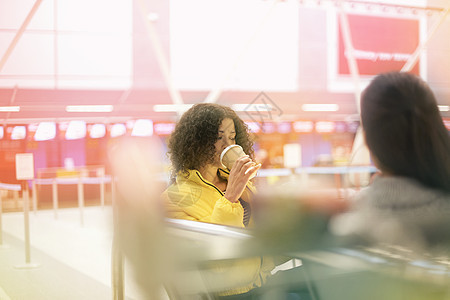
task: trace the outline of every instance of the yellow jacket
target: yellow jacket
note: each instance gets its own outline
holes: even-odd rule
[[[176,177],[176,182],[169,186],[162,196],[166,206],[168,217],[173,218],[190,220],[241,227],[244,227],[243,220],[244,209],[239,202],[233,203],[226,199],[220,189],[202,177],[199,171],[195,170],[189,170],[187,175],[181,173]],[[214,265],[215,279],[220,274],[220,280],[226,280],[233,288],[219,294],[223,295],[240,294],[248,291],[255,287],[261,286],[269,275],[274,266],[273,259],[265,257],[257,257],[253,258],[236,260]],[[250,202],[252,194],[256,191],[253,184],[249,182],[241,197],[245,201]],[[219,169],[223,178],[228,178],[229,172]],[[251,226],[252,222],[251,219],[249,225]]]

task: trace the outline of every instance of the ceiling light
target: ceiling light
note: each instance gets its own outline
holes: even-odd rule
[[[156,13],[152,12],[147,15],[147,19],[152,22],[154,22],[158,20],[159,19],[159,15]]]
[[[313,112],[316,111],[337,111],[339,110],[339,106],[336,104],[303,104],[302,106],[302,110],[305,111]]]
[[[293,128],[295,132],[300,132],[307,133],[312,132],[314,127],[314,123],[311,121],[297,121],[293,123]]]
[[[11,136],[11,140],[21,140],[25,139],[26,135],[26,127],[24,126],[14,126],[12,130]]]
[[[42,141],[51,140],[55,138],[56,134],[56,126],[55,122],[40,122],[38,126],[36,132],[34,136],[34,140],[37,141]]]
[[[450,110],[450,106],[446,105],[438,105],[439,110],[443,112],[448,112]]]
[[[69,105],[67,106],[66,107],[66,111],[69,112],[112,112],[113,110],[113,105]]]
[[[261,130],[261,126],[263,126],[259,123],[255,122],[245,122],[248,127],[250,131],[250,132],[255,133],[259,133]]]
[[[67,130],[65,133],[65,138],[68,140],[72,140],[85,138],[86,134],[86,122],[81,120],[72,120],[74,121],[70,121],[68,125]]]
[[[20,106],[0,106],[0,112],[19,112],[20,110]]]
[[[334,122],[326,121],[318,121],[320,122],[316,122],[315,126],[316,132],[321,133],[330,133],[334,131],[335,129],[335,124]]]
[[[125,134],[126,132],[126,128],[125,124],[119,123],[112,125],[112,127],[110,133],[110,135],[112,138],[121,136]]]
[[[153,125],[154,129],[154,132],[159,135],[170,135],[175,129],[176,124],[171,122],[170,123],[166,122],[161,122],[163,123],[157,123]]]
[[[131,136],[139,136],[144,137],[153,135],[153,123],[151,120],[145,119],[138,119],[134,124],[131,134]]]
[[[94,124],[88,127],[89,132],[89,136],[94,139],[101,138],[102,138],[105,136],[106,132],[106,128],[105,124]]]

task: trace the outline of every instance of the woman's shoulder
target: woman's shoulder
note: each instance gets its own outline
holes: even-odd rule
[[[356,205],[375,208],[381,210],[394,210],[398,212],[404,211],[429,210],[433,208],[438,209],[450,210],[450,194],[430,187],[425,186],[416,180],[411,178],[396,176],[378,176],[370,186],[364,189],[354,197]]]
[[[353,210],[340,216],[336,220],[349,227],[349,235],[353,234],[371,243],[382,243],[406,245],[414,247],[433,247],[439,244],[450,240],[450,221],[448,217],[450,213],[450,194],[423,185],[413,179],[391,176],[393,177],[381,177],[374,180],[370,186],[361,191],[356,195]]]

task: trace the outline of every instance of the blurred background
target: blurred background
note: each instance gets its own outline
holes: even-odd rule
[[[239,0],[169,0],[87,0],[71,1],[49,0],[0,0],[0,182],[3,213],[23,211],[23,194],[16,185],[16,153],[33,153],[34,179],[28,181],[32,199],[29,207],[35,210],[53,208],[56,220],[56,208],[88,206],[98,208],[111,203],[114,192],[111,182],[111,167],[107,152],[123,138],[158,140],[163,150],[155,152],[165,171],[169,169],[166,142],[181,114],[194,103],[213,102],[232,107],[247,124],[254,137],[256,158],[263,165],[255,182],[268,186],[289,181],[293,174],[300,175],[305,186],[329,188],[344,198],[346,187],[358,188],[369,183],[367,175],[377,172],[366,153],[358,158],[359,151],[364,148],[357,133],[360,125],[358,110],[359,94],[374,76],[380,72],[407,70],[424,78],[435,93],[444,122],[450,131],[450,21],[448,0],[341,0],[299,0],[293,1]],[[81,226],[93,226],[86,215],[81,218]],[[161,172],[160,181],[168,182],[167,172]],[[20,237],[20,229],[4,229]],[[354,179],[348,173],[362,173]]]
[[[300,155],[295,165],[299,167],[345,165],[350,161],[352,145],[359,122],[355,93],[355,81],[348,66],[345,46],[335,1],[148,1],[15,1],[1,0],[0,5],[0,126],[0,182],[14,182],[14,153],[33,152],[36,173],[43,169],[103,165],[109,170],[105,154],[106,148],[120,135],[157,136],[164,142],[173,129],[180,112],[197,102],[215,102],[233,107],[248,124],[256,139],[255,149],[264,169],[286,167],[286,144],[295,144]],[[449,125],[450,83],[450,19],[446,17],[435,32],[429,33],[431,28],[441,17],[448,3],[444,0],[416,1],[342,1],[347,16],[358,69],[358,90],[362,89],[376,73],[401,69],[420,44],[430,38],[411,71],[427,80],[435,93],[445,121]]]

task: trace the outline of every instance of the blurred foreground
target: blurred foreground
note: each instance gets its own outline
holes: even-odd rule
[[[126,177],[118,198],[115,217],[116,249],[128,259],[138,284],[148,299],[160,299],[160,287],[164,287],[171,299],[214,299],[218,293],[242,284],[236,276],[239,272],[240,259],[258,256],[271,256],[279,263],[292,262],[283,265],[284,270],[274,275],[266,284],[256,290],[251,299],[287,299],[291,297],[302,299],[450,299],[450,278],[449,241],[445,240],[432,247],[424,244],[402,243],[411,239],[390,239],[390,243],[364,236],[357,230],[348,230],[352,225],[358,227],[359,223],[349,224],[350,220],[342,221],[341,214],[349,208],[351,189],[344,192],[345,197],[333,190],[318,187],[314,189],[304,185],[295,175],[288,181],[278,185],[262,187],[253,204],[254,229],[246,229],[182,220],[166,219],[158,197],[162,188],[155,178],[159,168],[157,161],[136,159],[140,152],[135,150],[133,160],[121,160],[119,165],[140,169],[133,178],[134,184],[129,184],[130,176]],[[395,234],[401,236],[416,233],[396,230]],[[380,224],[388,236],[391,228],[385,224]],[[367,224],[375,230],[378,225],[371,220]],[[153,151],[157,151],[157,145],[153,144]],[[442,232],[448,232],[449,228],[442,228]],[[124,149],[134,149],[128,144]],[[136,161],[148,162],[136,165]],[[301,266],[293,262],[301,260]]]
[[[31,262],[40,264],[39,268],[24,270],[15,267],[24,263],[23,213],[3,213],[3,244],[0,248],[0,299],[214,299],[219,292],[232,288],[239,282],[239,259],[258,256],[271,256],[281,266],[275,269],[267,284],[256,290],[253,299],[432,299],[450,299],[450,261],[449,240],[443,240],[432,247],[425,244],[410,243],[415,233],[375,220],[355,220],[344,216],[350,204],[349,196],[356,191],[349,189],[336,191],[317,181],[314,187],[305,185],[300,176],[293,176],[274,185],[262,185],[254,203],[253,217],[256,227],[247,229],[182,220],[167,219],[158,197],[167,184],[157,175],[161,173],[160,162],[152,157],[158,157],[161,148],[157,143],[145,141],[141,143],[125,143],[110,151],[110,158],[114,163],[116,193],[111,206],[84,208],[83,222],[80,223],[80,209],[59,209],[57,218],[53,211],[40,210],[30,214]],[[365,231],[351,229],[366,229],[389,237],[389,242],[374,239],[380,234],[364,235]],[[450,228],[443,226],[440,231],[449,232]]]

